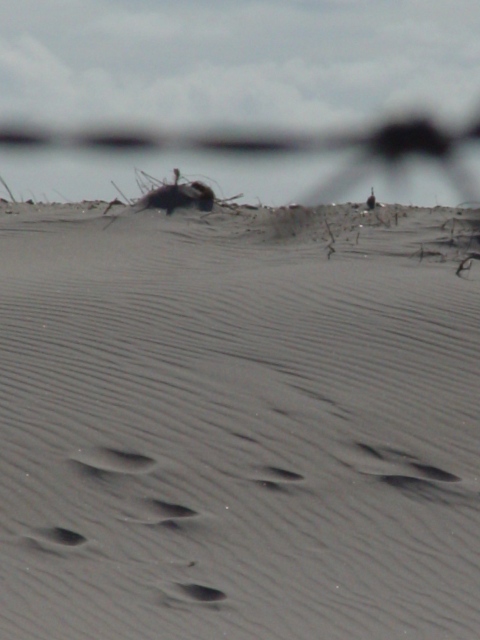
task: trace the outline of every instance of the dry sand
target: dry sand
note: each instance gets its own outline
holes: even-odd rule
[[[390,205],[369,213],[345,205],[314,210],[217,209],[210,215],[178,210],[171,218],[155,211],[122,215],[106,229],[105,203],[66,205],[1,204],[0,208],[1,332],[0,422],[1,426],[1,638],[50,640],[251,639],[475,639],[480,628],[480,461],[479,457],[480,261],[455,276],[461,260],[476,249],[475,212]]]

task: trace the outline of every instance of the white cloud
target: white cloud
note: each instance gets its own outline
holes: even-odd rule
[[[0,39],[0,69],[4,78],[7,82],[11,79],[21,92],[30,89],[35,90],[45,85],[53,85],[57,82],[64,84],[68,79],[69,71],[63,63],[49,51],[47,47],[37,39],[24,33],[14,42]]]
[[[258,0],[238,1],[148,0],[20,0],[0,6],[0,106],[3,117],[15,115],[66,126],[86,122],[131,122],[170,127],[178,126],[200,127],[232,123],[255,127],[273,125],[295,128],[326,130],[378,118],[385,112],[413,106],[428,107],[447,116],[464,117],[479,99],[480,76],[479,51],[480,9],[469,0],[437,0],[434,12],[430,4],[411,0],[396,2],[381,0]]]

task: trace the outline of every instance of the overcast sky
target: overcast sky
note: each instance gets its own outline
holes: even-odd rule
[[[180,0],[13,0],[0,3],[0,122],[30,122],[64,128],[96,124],[130,124],[173,130],[201,130],[218,126],[277,127],[287,131],[326,131],[367,127],[392,113],[425,109],[447,122],[463,122],[480,111],[480,3],[476,0]],[[0,173],[18,199],[56,200],[111,199],[117,195],[112,180],[131,198],[139,196],[134,173],[135,166],[161,178],[170,176],[174,166],[190,177],[207,176],[216,182],[214,189],[227,197],[242,191],[247,201],[278,205],[298,200],[320,185],[327,184],[344,159],[333,155],[239,160],[232,156],[176,153],[119,156],[81,152],[15,153],[1,148]],[[377,166],[357,184],[346,184],[341,192],[332,196],[338,201],[365,199],[373,184],[380,200],[429,205],[459,203],[463,196],[451,190],[444,177],[433,168],[425,174],[414,164],[403,181],[392,186]],[[8,196],[0,185],[0,196]]]

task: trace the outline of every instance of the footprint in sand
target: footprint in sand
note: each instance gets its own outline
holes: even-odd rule
[[[180,525],[178,521],[183,521],[198,517],[200,513],[190,508],[180,504],[172,503],[157,499],[140,499],[137,503],[135,510],[140,514],[132,516],[128,514],[126,516],[130,522],[149,525],[159,525],[174,529],[179,529]]]
[[[298,473],[274,466],[264,466],[260,468],[261,476],[257,478],[253,478],[253,482],[267,489],[281,491],[287,489],[289,484],[298,483],[304,480],[304,476]]]
[[[205,603],[224,601],[227,597],[225,593],[219,590],[202,585],[191,583],[193,584],[177,584],[178,587],[190,600]]]
[[[162,591],[162,604],[169,607],[176,606],[189,605],[193,604],[203,606],[216,606],[220,602],[227,600],[227,595],[222,591],[212,587],[196,583],[176,583],[169,588]]]
[[[70,459],[75,463],[80,466],[81,470],[88,475],[97,476],[108,473],[112,473],[130,475],[135,475],[148,473],[154,469],[157,465],[157,461],[151,457],[134,452],[118,450],[109,448],[95,448],[97,449],[80,450],[74,453]]]
[[[31,529],[33,530],[24,536],[37,547],[45,551],[58,551],[62,548],[69,547],[78,547],[86,544],[87,538],[81,534],[72,530],[60,527],[52,527],[50,528]]]
[[[417,457],[405,451],[393,448],[357,442],[346,454],[341,456],[341,462],[365,475],[370,475],[391,486],[403,489],[409,489],[427,487],[440,487],[444,484],[458,483],[462,482],[462,478],[436,466],[423,462]]]

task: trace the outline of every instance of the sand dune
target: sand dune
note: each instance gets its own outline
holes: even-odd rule
[[[475,261],[457,276],[456,269],[477,243],[475,212],[390,205],[367,213],[348,205],[315,209],[216,209],[209,215],[180,210],[170,217],[153,210],[131,215],[115,207],[117,218],[109,227],[100,202],[72,205],[1,205],[0,214],[2,293],[0,300],[0,408],[2,475],[2,638],[58,639],[297,639],[474,638],[480,625],[478,539],[480,516],[478,437],[480,353],[480,264]]]

